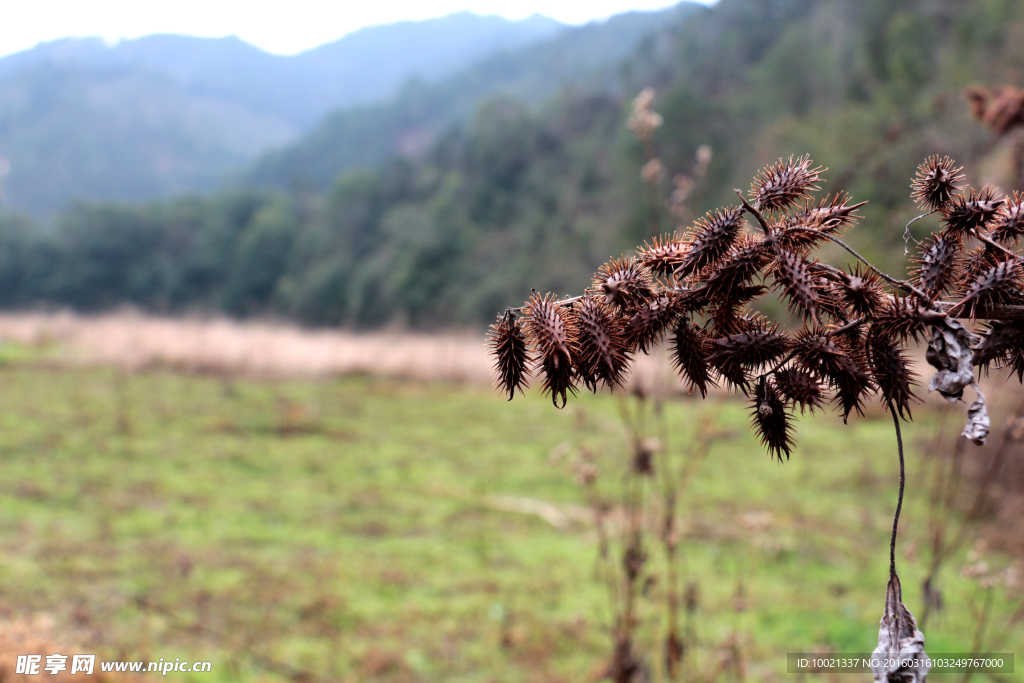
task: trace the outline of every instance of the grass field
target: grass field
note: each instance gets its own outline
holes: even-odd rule
[[[597,537],[579,510],[585,504],[568,463],[582,444],[612,459],[626,444],[614,397],[582,397],[560,412],[536,394],[508,403],[484,388],[360,378],[275,381],[59,367],[38,352],[6,345],[0,370],[0,607],[11,621],[47,614],[61,638],[111,658],[213,660],[213,674],[194,674],[190,680],[489,681],[585,681],[599,678],[610,649],[609,612],[604,589],[593,579]],[[740,643],[750,680],[783,680],[786,651],[869,652],[875,645],[884,596],[897,467],[891,423],[885,413],[844,427],[838,417],[820,414],[800,422],[798,448],[789,464],[772,463],[749,433],[744,403],[676,401],[666,407],[670,446],[683,443],[700,420],[716,419],[723,433],[698,470],[684,502],[684,581],[696,584],[700,597],[693,623],[700,658],[714,658],[719,643]],[[946,608],[928,625],[928,652],[970,652],[976,618],[971,610],[984,588],[959,574],[961,554],[942,576]],[[910,474],[899,561],[908,607],[919,610],[925,529],[923,489],[913,487],[920,440],[932,425],[927,413],[908,431]],[[534,501],[551,502],[575,522],[562,530],[531,511]],[[652,587],[642,635],[655,633],[659,586]],[[1003,623],[1012,607],[997,586],[991,623]],[[1018,628],[1007,641],[1020,649],[1024,635]],[[619,475],[606,465],[603,475],[612,481]],[[993,555],[994,568],[1010,561]]]

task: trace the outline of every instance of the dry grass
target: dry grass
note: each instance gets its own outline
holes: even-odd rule
[[[286,377],[350,375],[368,375],[425,381],[445,381],[473,384],[491,384],[491,360],[485,351],[483,335],[469,332],[426,333],[394,332],[355,333],[337,330],[309,330],[285,323],[264,321],[240,322],[222,318],[181,318],[155,317],[127,311],[95,316],[68,313],[0,313],[0,339],[37,347],[54,345],[60,348],[59,361],[78,366],[115,365],[131,371],[153,368],[163,368],[192,373]],[[660,354],[639,358],[632,377],[646,386],[655,381],[663,381],[671,375],[667,360]]]

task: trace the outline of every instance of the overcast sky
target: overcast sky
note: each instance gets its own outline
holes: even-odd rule
[[[539,12],[566,23],[578,24],[634,9],[657,9],[675,4],[675,0],[368,0],[124,0],[26,0],[8,4],[0,25],[0,55],[27,49],[40,42],[70,36],[98,35],[112,41],[155,33],[178,33],[202,36],[235,35],[272,53],[291,54],[333,40],[362,26],[436,17],[462,10],[469,10],[479,14],[498,14],[514,20]]]

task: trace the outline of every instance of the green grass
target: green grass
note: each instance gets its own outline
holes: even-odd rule
[[[604,588],[594,581],[596,536],[587,524],[562,532],[535,516],[496,509],[489,496],[515,496],[570,505],[585,504],[567,463],[582,444],[602,454],[602,483],[613,488],[619,476],[612,464],[626,442],[613,397],[582,397],[560,412],[536,394],[508,403],[485,389],[365,379],[281,382],[60,368],[5,348],[0,391],[0,605],[10,617],[50,613],[61,631],[110,658],[213,660],[213,672],[192,680],[281,680],[278,665],[309,671],[319,678],[346,681],[583,681],[598,675],[609,650],[610,615]],[[694,624],[705,656],[739,633],[750,677],[761,680],[785,678],[785,653],[823,648],[849,652],[873,650],[884,597],[897,468],[891,422],[886,414],[844,426],[836,416],[820,414],[799,423],[798,450],[787,464],[773,463],[751,437],[743,403],[726,402],[719,413],[696,401],[678,401],[665,408],[671,444],[684,443],[697,421],[714,417],[726,433],[703,462],[685,499],[685,580],[699,585],[700,603]],[[946,608],[927,630],[929,652],[969,651],[974,620],[969,608],[979,588],[958,576],[962,555],[943,574]],[[911,480],[901,547],[924,546],[924,491]],[[918,612],[924,559],[900,558],[907,606]],[[643,637],[656,633],[660,585],[644,601]],[[752,532],[738,522],[745,513],[770,511],[775,521],[765,532]],[[927,416],[909,433],[911,474],[915,472],[915,436],[930,429]],[[994,622],[1004,619],[1010,607],[999,599]],[[736,610],[740,585],[745,609]]]

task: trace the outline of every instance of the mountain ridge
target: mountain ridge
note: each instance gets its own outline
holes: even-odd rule
[[[211,189],[228,173],[240,169],[264,151],[296,138],[330,109],[385,99],[412,76],[429,81],[497,50],[529,44],[562,31],[562,24],[540,16],[516,22],[496,17],[459,13],[438,19],[367,28],[295,56],[272,55],[235,37],[207,38],[160,34],[108,45],[98,38],[75,38],[53,41],[0,59],[0,160],[10,173],[0,179],[0,199],[5,206],[45,216],[53,213],[75,198],[137,200]],[[413,40],[436,47],[411,53],[396,48]],[[381,66],[381,52],[400,55],[387,69]]]

